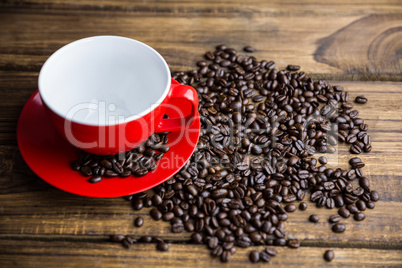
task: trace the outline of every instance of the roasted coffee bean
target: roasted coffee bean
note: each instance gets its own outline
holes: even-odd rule
[[[254,52],[255,50],[256,49],[250,46],[246,46],[242,49],[246,52]]]
[[[92,176],[92,171],[90,167],[88,166],[82,166],[80,170],[80,171],[82,175],[87,177]]]
[[[140,240],[138,240],[144,243],[151,243],[153,239],[152,238],[151,236],[146,236],[148,235],[140,237]]]
[[[148,170],[141,168],[140,168],[134,172],[133,173],[134,176],[140,177],[145,176],[148,172]]]
[[[285,206],[285,210],[288,212],[294,212],[296,209],[296,205],[292,204],[289,204]]]
[[[155,208],[153,208],[150,212],[151,217],[155,220],[160,220],[162,218],[162,214],[159,209]]]
[[[371,190],[370,197],[373,202],[377,202],[379,199],[379,195],[377,191],[373,190],[372,192]]]
[[[365,214],[361,212],[357,212],[359,213],[354,214],[354,219],[357,221],[361,221],[365,219]]]
[[[322,157],[319,157],[318,162],[319,160],[320,164],[325,165],[327,164],[327,160],[324,156],[320,156]]]
[[[329,217],[329,222],[332,223],[336,223],[340,221],[341,219],[340,215],[333,215]]]
[[[259,255],[261,261],[264,262],[269,262],[271,260],[271,256],[265,251],[261,251]]]
[[[311,214],[313,215],[310,215],[309,220],[310,222],[317,223],[319,221],[319,217],[315,214]]]
[[[372,202],[370,201],[366,203],[367,208],[369,209],[373,209],[375,206],[376,205]]]
[[[104,174],[105,177],[110,178],[117,177],[118,175],[118,173],[117,173],[112,170],[106,170]]]
[[[342,233],[346,230],[346,226],[344,224],[340,223],[336,223],[336,224],[332,226],[332,231],[336,233]]]
[[[305,202],[301,202],[299,205],[299,209],[303,211],[307,209],[307,204]]]
[[[134,225],[137,227],[141,227],[143,225],[144,221],[142,217],[140,216],[136,218],[134,222]]]
[[[324,258],[327,262],[331,262],[334,259],[335,255],[333,250],[328,250],[326,251],[325,252],[323,256]]]
[[[156,246],[157,250],[162,251],[168,251],[169,245],[166,243],[162,241],[159,241]]]
[[[362,148],[361,148],[355,144],[350,147],[350,152],[354,154],[360,154],[362,152]]]
[[[81,168],[81,163],[77,160],[75,160],[71,162],[71,169],[75,171],[79,171]]]
[[[143,206],[143,200],[141,199],[135,199],[132,204],[133,208],[136,210],[141,210]]]
[[[116,242],[122,242],[125,237],[124,235],[117,234],[115,235],[110,236],[111,241]]]
[[[365,211],[366,209],[366,203],[362,200],[358,200],[356,203],[356,207],[357,207],[359,211]]]
[[[339,209],[338,212],[339,215],[344,218],[349,218],[350,216],[350,211],[344,207],[343,207]]]
[[[192,234],[191,237],[191,241],[196,244],[198,244],[202,243],[203,237],[200,233],[196,233],[196,232]]]
[[[346,207],[352,215],[353,214],[354,214],[358,212],[358,208],[353,204],[350,204],[346,206]]]
[[[358,96],[355,98],[355,102],[358,103],[363,104],[367,103],[367,98],[363,96]]]
[[[250,261],[254,263],[256,263],[260,261],[260,254],[256,251],[254,250],[250,252],[249,257]]]
[[[91,183],[97,183],[101,181],[102,181],[102,177],[97,175],[98,176],[92,176],[88,181]]]
[[[288,65],[286,68],[287,70],[292,71],[298,71],[300,68],[300,66],[296,65]]]
[[[269,254],[269,255],[273,257],[277,255],[277,250],[273,248],[267,247],[265,248],[265,252]]]
[[[228,262],[230,259],[231,255],[230,251],[225,251],[227,250],[223,251],[221,255],[220,256],[220,260],[223,262]]]

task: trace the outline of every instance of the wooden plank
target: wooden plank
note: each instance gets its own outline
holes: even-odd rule
[[[61,264],[65,267],[122,267],[131,266],[152,267],[177,267],[185,265],[187,267],[265,267],[269,264],[264,263],[252,264],[248,259],[248,255],[251,250],[261,251],[265,247],[254,247],[246,249],[238,248],[228,263],[221,263],[218,258],[210,258],[210,251],[203,245],[171,244],[168,252],[159,252],[155,250],[155,244],[135,244],[129,249],[125,249],[120,245],[109,243],[100,243],[65,241],[58,241],[2,240],[0,244],[0,263],[5,267],[55,267]],[[278,252],[277,256],[271,259],[269,266],[282,267],[333,267],[400,267],[402,260],[401,250],[364,249],[354,248],[332,248],[336,256],[332,262],[328,263],[324,261],[323,256],[326,248],[302,247],[296,250],[287,248],[275,247]]]
[[[262,59],[271,59],[283,66],[290,64],[302,65],[304,71],[319,75],[328,79],[401,80],[401,76],[399,30],[402,23],[401,6],[395,1],[390,1],[385,4],[374,1],[360,5],[356,4],[346,6],[335,1],[328,5],[296,4],[290,1],[286,5],[259,0],[244,5],[243,1],[214,3],[174,2],[162,4],[158,2],[133,5],[126,1],[101,3],[88,1],[77,5],[65,0],[52,4],[46,1],[31,1],[21,8],[14,2],[2,4],[1,19],[0,70],[38,71],[48,56],[63,45],[80,38],[95,35],[109,34],[126,36],[140,40],[152,46],[162,54],[173,69],[189,68],[202,53],[220,43],[234,45],[239,49],[246,45],[251,44],[257,48],[256,57]],[[360,29],[371,29],[364,32]]]
[[[7,8],[14,7],[29,9],[39,9],[88,10],[123,11],[128,11],[146,13],[167,13],[171,12],[192,14],[195,13],[209,13],[213,11],[218,11],[221,13],[237,13],[246,12],[250,13],[261,12],[270,12],[271,15],[283,15],[287,10],[299,14],[309,13],[318,16],[336,16],[340,12],[347,14],[367,14],[374,11],[380,13],[397,13],[401,6],[399,0],[388,0],[384,1],[378,0],[372,0],[368,1],[362,0],[357,0],[352,2],[345,0],[338,1],[334,0],[325,1],[325,5],[313,0],[307,0],[299,2],[295,2],[291,0],[273,0],[268,3],[260,0],[248,0],[246,5],[242,0],[231,0],[215,1],[211,0],[199,1],[188,0],[182,1],[169,0],[161,2],[156,0],[152,0],[145,2],[138,2],[134,3],[129,0],[115,0],[103,1],[85,0],[77,2],[69,0],[56,0],[52,1],[46,0],[25,0],[22,7],[20,1],[16,0],[3,1],[2,6]]]

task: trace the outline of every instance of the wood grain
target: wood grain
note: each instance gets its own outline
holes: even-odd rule
[[[154,244],[135,244],[129,249],[125,249],[120,245],[109,243],[95,243],[84,241],[35,241],[25,240],[21,241],[9,240],[2,240],[0,246],[0,262],[7,267],[55,267],[59,265],[66,267],[86,267],[126,267],[130,266],[153,267],[178,267],[184,264],[188,267],[265,267],[269,266],[292,267],[297,263],[297,267],[322,267],[324,263],[326,267],[400,267],[402,260],[401,252],[397,250],[338,248],[333,248],[336,255],[335,259],[330,263],[325,262],[322,257],[326,249],[314,247],[301,247],[297,250],[275,247],[279,254],[271,259],[269,264],[264,263],[252,264],[248,261],[248,255],[251,250],[263,250],[263,247],[253,247],[246,249],[239,248],[228,263],[222,263],[216,258],[211,258],[209,250],[203,245],[195,245],[171,244],[168,252],[157,252]],[[361,254],[367,258],[360,258]]]
[[[225,43],[238,49],[250,44],[257,48],[256,57],[277,61],[280,65],[295,64],[302,65],[304,71],[329,79],[348,80],[401,80],[401,43],[397,42],[402,21],[401,13],[402,7],[397,1],[381,2],[373,2],[350,5],[346,9],[344,4],[335,1],[324,6],[316,5],[312,2],[296,4],[293,0],[283,4],[279,1],[269,2],[260,0],[249,2],[246,6],[243,1],[225,1],[217,3],[213,1],[199,2],[190,1],[161,3],[153,2],[133,3],[129,1],[106,1],[98,2],[88,1],[72,4],[68,1],[28,1],[24,2],[16,1],[5,1],[0,10],[0,35],[2,39],[0,46],[0,70],[39,71],[46,58],[60,47],[70,42],[87,36],[108,34],[125,36],[137,39],[150,45],[162,54],[173,69],[189,68],[206,49],[211,49],[218,44]],[[357,30],[367,33],[370,37],[351,38]],[[373,20],[372,14],[381,14],[381,19]],[[378,44],[383,36],[385,41]],[[370,46],[370,53],[365,53]],[[345,62],[346,58],[354,61]]]

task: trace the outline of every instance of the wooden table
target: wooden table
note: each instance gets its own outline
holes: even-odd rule
[[[364,94],[370,101],[359,107],[361,117],[366,119],[373,142],[373,153],[360,155],[366,164],[364,172],[371,180],[372,188],[379,191],[381,198],[374,210],[366,211],[367,219],[361,222],[346,219],[347,231],[343,234],[334,234],[325,219],[335,211],[317,209],[311,204],[306,212],[298,211],[289,215],[286,230],[301,241],[300,249],[278,248],[279,254],[269,264],[284,267],[317,267],[325,265],[343,267],[402,267],[401,223],[402,219],[402,53],[402,2],[398,0],[368,0],[293,1],[289,0],[215,1],[131,1],[127,0],[107,1],[36,0],[16,1],[0,1],[0,267],[115,267],[156,266],[243,267],[249,265],[248,256],[250,249],[239,249],[228,264],[223,264],[217,259],[211,258],[206,246],[187,244],[190,233],[172,234],[167,223],[153,221],[148,214],[148,208],[136,213],[124,198],[96,199],[72,195],[52,187],[36,176],[25,164],[17,147],[15,131],[18,117],[24,104],[37,87],[37,76],[42,65],[53,52],[65,44],[84,37],[98,35],[121,35],[142,41],[153,47],[163,55],[173,71],[192,69],[205,51],[210,50],[222,42],[238,49],[250,44],[258,50],[254,54],[257,58],[276,61],[280,69],[289,64],[301,65],[303,70],[316,79],[326,79],[345,87],[352,97]],[[127,250],[120,245],[108,242],[108,236],[114,233],[130,234],[136,237],[147,234],[173,240],[168,252],[157,252],[154,244],[138,244]],[[349,155],[342,145],[337,160],[339,167],[346,168]],[[336,259],[328,264],[321,258],[326,249],[335,249]],[[143,228],[135,228],[132,221],[140,214],[146,220]],[[317,213],[322,220],[314,225],[306,220],[311,213]]]

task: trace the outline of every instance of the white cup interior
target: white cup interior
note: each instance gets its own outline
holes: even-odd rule
[[[130,121],[142,116],[151,111],[163,101],[169,90],[171,81],[169,68],[166,62],[159,53],[145,44],[129,38],[114,36],[97,36],[83,39],[73,42],[63,47],[50,56],[41,69],[39,77],[39,91],[42,99],[49,108],[57,114],[74,122],[90,125],[111,125]]]

